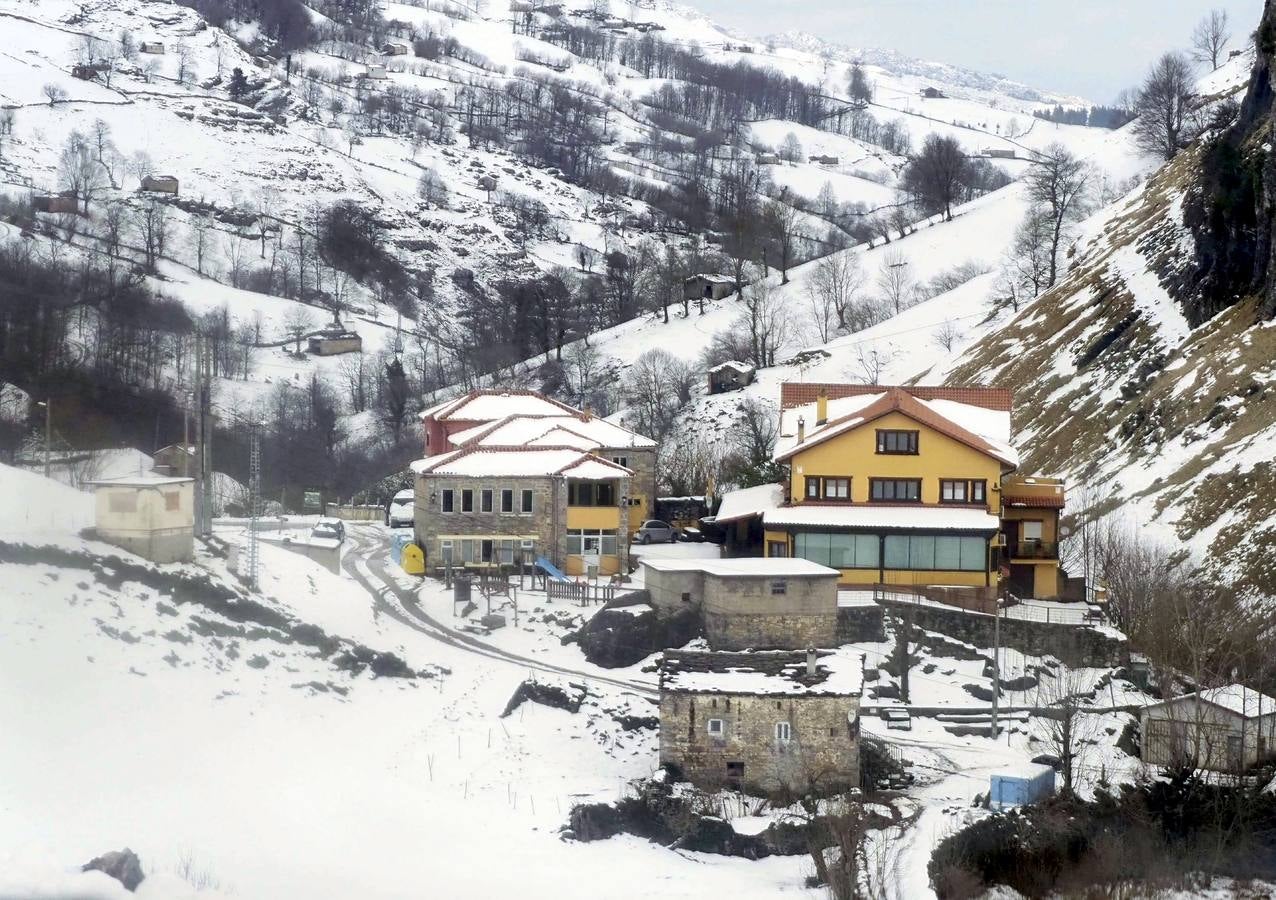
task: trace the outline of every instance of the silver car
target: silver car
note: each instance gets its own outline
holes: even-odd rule
[[[647,544],[655,542],[662,543],[672,543],[678,541],[678,533],[672,526],[665,522],[658,520],[649,520],[643,522],[635,534],[635,539],[642,544]]]

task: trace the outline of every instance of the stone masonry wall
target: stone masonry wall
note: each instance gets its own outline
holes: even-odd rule
[[[425,550],[427,568],[440,564],[439,535],[465,535],[507,537],[536,536],[536,555],[547,555],[560,566],[565,556],[566,490],[548,477],[473,479],[426,474],[418,476],[416,483],[415,532],[417,541]],[[529,514],[500,512],[500,490],[507,487],[515,490],[515,510],[520,509],[522,489],[533,490],[533,511]],[[464,488],[475,490],[474,512],[461,512],[461,492]],[[454,512],[442,512],[442,491],[447,488],[456,490]],[[492,512],[481,512],[480,490],[490,487],[494,492]],[[432,505],[429,498],[432,492],[436,495]]]
[[[1002,618],[1000,625],[1001,645],[1035,656],[1052,655],[1069,666],[1112,667],[1128,664],[1129,642],[1090,627]],[[994,617],[988,615],[934,606],[903,603],[883,602],[882,606],[897,630],[905,616],[911,615],[914,627],[938,632],[981,648],[991,648],[994,644]]]
[[[718,576],[711,573],[705,575],[702,606],[706,635],[712,648],[716,650],[826,648],[835,646],[837,625],[836,576],[820,577],[748,577]],[[781,588],[785,593],[774,593]]]
[[[882,607],[877,605],[866,605],[862,606],[839,607],[837,611],[837,645],[856,642],[882,642],[886,640]]]
[[[812,788],[824,793],[859,785],[859,698],[850,697],[806,697],[672,693],[664,693],[661,700],[660,763],[675,765],[686,779],[707,790],[735,784],[755,793],[804,792]],[[776,742],[775,727],[779,721],[790,723],[792,739],[787,745]],[[713,717],[724,721],[723,737],[709,735],[707,723]],[[744,763],[743,777],[739,779],[728,778],[727,763]]]

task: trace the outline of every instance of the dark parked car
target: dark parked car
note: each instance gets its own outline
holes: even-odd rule
[[[635,539],[641,544],[658,543],[672,543],[678,540],[677,531],[668,523],[658,520],[649,520],[642,523],[635,535]]]
[[[330,518],[321,518],[312,529],[311,539],[319,539],[334,540],[340,543],[344,541],[345,533],[344,523],[340,519]]]

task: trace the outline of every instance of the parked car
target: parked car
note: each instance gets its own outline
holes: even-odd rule
[[[312,529],[311,539],[335,540],[339,542],[344,541],[345,533],[344,523],[340,519],[330,518],[321,518]]]
[[[706,536],[700,528],[688,526],[682,529],[680,539],[686,542],[706,542]]]
[[[387,508],[386,524],[393,528],[398,527],[411,527],[414,523],[415,501],[415,493],[413,489],[405,489],[395,494]]]
[[[678,537],[677,531],[666,522],[658,520],[649,520],[643,522],[635,534],[635,540],[642,544],[647,544],[655,542],[662,543],[672,543],[677,541]]]
[[[902,707],[886,707],[881,710],[880,715],[889,730],[911,730],[911,715],[909,711]]]

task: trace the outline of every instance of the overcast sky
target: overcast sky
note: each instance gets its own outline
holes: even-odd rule
[[[1212,7],[1224,8],[1232,19],[1233,47],[1241,45],[1258,24],[1263,0],[684,0],[717,21],[756,36],[799,29],[845,45],[894,49],[911,55],[1003,75],[1036,87],[1075,94],[1104,103],[1138,80],[1155,57],[1168,49],[1187,48],[1194,24]]]

